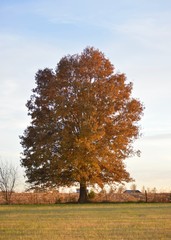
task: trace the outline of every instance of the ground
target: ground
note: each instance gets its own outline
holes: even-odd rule
[[[95,203],[97,204],[67,204],[45,205],[13,205],[9,206],[3,205],[0,206],[0,240],[16,240],[20,239],[27,240],[57,240],[91,240],[89,239],[98,240],[102,239],[107,240],[115,239],[119,240],[123,239],[128,240],[136,239],[139,240],[144,239],[154,240],[162,239],[167,240],[171,239],[171,204],[169,203],[122,203],[118,204],[114,203],[101,204]]]

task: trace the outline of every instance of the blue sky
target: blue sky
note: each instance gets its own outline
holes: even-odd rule
[[[24,130],[29,124],[29,119],[25,105],[31,94],[31,90],[35,87],[34,77],[37,70],[47,67],[54,68],[62,56],[69,54],[79,53],[87,46],[92,46],[101,49],[114,65],[117,72],[125,72],[129,81],[133,82],[133,96],[140,99],[145,105],[144,117],[141,122],[142,138],[135,143],[135,147],[141,150],[141,158],[134,157],[126,161],[127,168],[135,180],[138,188],[145,187],[171,190],[171,78],[171,0],[122,0],[118,1],[112,0],[66,0],[60,1],[56,0],[1,0],[0,5],[0,80],[1,85],[0,104],[0,159],[11,161],[20,166],[20,153],[22,149],[20,145],[19,135],[22,135]],[[21,177],[24,171],[19,167]]]

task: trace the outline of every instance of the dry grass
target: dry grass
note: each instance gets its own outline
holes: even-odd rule
[[[77,202],[79,197],[77,193],[60,193],[56,191],[51,191],[52,192],[31,193],[33,192],[14,193],[12,194],[11,203],[12,204],[52,204],[56,203],[73,202]],[[95,194],[95,198],[91,199],[94,202],[144,202],[146,201],[145,194],[135,194],[117,193],[112,191],[108,192],[110,193],[102,192]],[[171,204],[171,193],[148,193],[148,202],[170,202]],[[0,191],[0,204],[5,204],[5,200],[3,199],[3,195]]]
[[[89,239],[98,240],[108,240],[113,239],[122,240],[120,239],[129,240],[135,239],[140,240],[155,240],[162,239],[164,240],[171,239],[171,204],[139,204],[132,203],[130,204],[85,204],[81,205],[77,204],[42,205],[24,205],[0,206],[0,239],[5,240],[61,240],[91,240]]]

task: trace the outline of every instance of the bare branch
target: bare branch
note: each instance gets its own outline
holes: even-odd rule
[[[11,164],[7,163],[9,162],[0,161],[0,191],[2,192],[4,199],[6,203],[6,204],[10,204],[12,194],[14,191],[15,186],[17,178],[17,167],[15,167]]]

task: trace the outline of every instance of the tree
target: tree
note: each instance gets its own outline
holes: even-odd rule
[[[16,183],[17,177],[17,168],[7,162],[2,162],[1,160],[0,165],[0,190],[2,193],[4,199],[6,203],[6,204],[10,204],[12,195],[13,194]]]
[[[132,144],[139,136],[139,127],[138,122],[141,118],[143,107],[139,100],[131,97],[132,87],[132,83],[126,83],[127,80],[125,74],[114,73],[114,67],[101,51],[88,47],[80,54],[64,56],[59,62],[55,71],[47,68],[38,71],[36,75],[36,86],[30,99],[27,103],[28,113],[31,117],[31,124],[24,132],[23,136],[21,136],[21,143],[24,149],[21,163],[26,169],[26,174],[29,182],[34,186],[56,187],[61,186],[70,186],[79,182],[80,188],[80,193],[79,202],[85,202],[87,199],[87,186],[97,184],[101,187],[105,184],[117,182],[130,181],[131,179],[130,175],[125,168],[124,160],[134,154],[139,154],[133,148]]]
[[[117,193],[121,194],[122,193],[126,190],[125,186],[124,185],[120,185],[117,190]]]
[[[137,188],[136,184],[132,184],[130,188],[132,191],[136,191],[137,189]]]

